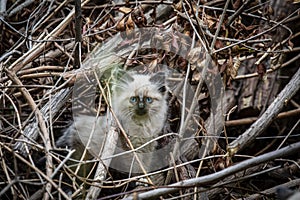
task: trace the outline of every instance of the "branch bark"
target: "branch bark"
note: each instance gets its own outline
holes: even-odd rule
[[[42,133],[42,137],[44,142],[46,158],[46,176],[51,177],[53,170],[53,161],[51,156],[50,155],[50,149],[52,149],[50,137],[47,126],[46,125],[43,114],[42,113],[34,101],[31,95],[26,88],[22,87],[19,88],[19,89],[27,101],[30,106],[32,110],[36,115],[39,128],[38,127],[37,132],[39,131]],[[22,82],[21,82],[15,74],[16,73],[11,72],[7,69],[6,72],[9,78],[19,86],[23,86]],[[42,199],[48,200],[49,198],[49,194],[51,191],[52,185],[48,182],[45,187],[46,191],[44,194],[44,198]]]
[[[296,73],[274,101],[257,121],[253,124],[241,135],[235,140],[228,145],[228,151],[229,155],[233,155],[247,146],[248,144],[253,142],[257,136],[259,136],[268,126],[276,117],[282,108],[283,108],[287,101],[291,99],[295,93],[299,90],[300,84],[300,67]]]
[[[153,198],[179,191],[182,187],[204,186],[213,183],[242,170],[248,169],[248,168],[280,157],[289,155],[296,152],[300,150],[300,142],[298,142],[283,148],[279,150],[270,152],[257,157],[243,161],[235,165],[209,175],[178,182],[174,184],[169,185],[165,188],[160,188],[156,189],[126,198],[124,199],[128,200],[139,199],[144,199]]]
[[[75,41],[76,45],[74,59],[74,67],[78,69],[79,67],[80,69],[81,59],[81,38],[82,28],[81,14],[82,16],[81,7],[81,0],[75,0]]]
[[[251,124],[258,120],[258,117],[248,117],[250,118],[246,118],[240,119],[227,121],[225,122],[225,126],[229,127],[231,126],[235,126]],[[283,119],[285,118],[299,116],[300,114],[300,108],[296,109],[284,112],[278,114],[275,119]]]

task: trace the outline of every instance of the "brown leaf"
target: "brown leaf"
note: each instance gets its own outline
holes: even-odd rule
[[[134,37],[133,33],[134,35],[134,30],[135,24],[133,20],[132,19],[131,13],[128,17],[128,20],[126,22],[126,34],[128,38],[132,38]]]
[[[216,49],[220,49],[224,47],[223,43],[221,42],[223,41],[217,40],[216,39],[215,47]]]
[[[225,71],[225,70],[228,64],[227,61],[227,59],[221,66],[219,70],[221,74],[222,73]]]
[[[142,9],[139,9],[139,10],[132,13],[132,18],[135,23],[139,28],[144,27],[146,26],[147,20],[145,16],[142,11]]]
[[[132,17],[131,13],[128,17],[128,20],[126,22],[126,29],[128,29],[133,30],[135,25],[135,24],[132,18]]]
[[[196,48],[191,49],[187,56],[188,61],[192,64],[194,64],[201,59],[201,61],[204,57],[204,49],[200,47],[196,47]]]
[[[125,7],[121,7],[120,6],[119,11],[125,14],[127,14],[131,12],[133,10],[131,8]]]
[[[154,71],[155,67],[156,67],[158,62],[158,58],[153,60],[149,63],[148,68],[148,70],[152,72]]]
[[[179,57],[177,61],[178,68],[182,70],[185,70],[187,66],[187,62],[188,64],[187,60],[181,57]]]
[[[243,27],[246,28],[244,29],[248,31],[255,30],[260,26],[256,25],[250,25],[248,26]]]
[[[119,21],[116,27],[116,30],[122,32],[126,30],[125,25],[126,17],[125,17],[120,21]]]
[[[227,83],[225,84],[229,85],[231,84],[231,80],[232,80],[237,76],[238,70],[240,66],[240,61],[238,60],[234,63],[233,64],[233,60],[231,56],[230,57],[226,67],[226,73]]]
[[[240,7],[242,3],[241,0],[236,0],[233,4],[233,9],[236,10]]]
[[[266,68],[264,64],[261,63],[257,65],[257,72],[259,76],[260,79],[262,79],[266,72]]]
[[[177,53],[179,49],[178,40],[177,42],[178,37],[174,35],[172,35],[172,48],[173,46],[176,50]]]

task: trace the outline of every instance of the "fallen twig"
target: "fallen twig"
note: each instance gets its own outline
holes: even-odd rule
[[[299,90],[300,84],[300,67],[293,77],[290,81],[280,93],[270,106],[267,109],[255,123],[253,123],[249,129],[228,145],[228,151],[229,155],[232,155],[246,147],[249,143],[252,143],[255,138],[262,133],[275,118],[286,103],[288,101],[292,98],[295,93]]]
[[[173,184],[169,185],[165,188],[160,188],[156,189],[136,195],[136,197],[142,199],[153,198],[161,196],[167,194],[173,193],[179,190],[183,187],[204,186],[212,183],[222,179],[228,176],[250,167],[284,156],[286,156],[295,152],[299,151],[300,147],[300,142],[298,142],[278,150],[255,157],[241,162],[235,165],[209,175],[204,176],[183,181]],[[132,195],[129,197],[124,199],[128,200],[135,199]]]

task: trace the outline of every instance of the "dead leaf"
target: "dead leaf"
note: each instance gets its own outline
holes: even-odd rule
[[[266,66],[263,64],[261,63],[257,65],[257,72],[259,76],[260,79],[262,80],[266,72]]]
[[[132,19],[131,13],[128,17],[128,20],[126,22],[126,34],[128,38],[133,38],[134,36],[134,31],[135,25],[133,20]]]
[[[133,22],[134,21],[137,26],[137,27],[141,28],[146,26],[147,22],[147,20],[142,10],[143,9],[139,9],[139,10],[134,12],[130,15],[132,15]]]
[[[116,30],[122,32],[126,30],[125,25],[126,17],[125,17],[120,21],[119,21],[116,27]]]
[[[133,11],[131,10],[133,9],[126,7],[121,7],[120,6],[119,11],[125,14],[127,14]]]
[[[233,9],[236,10],[240,7],[242,3],[241,0],[236,0],[233,4]]]

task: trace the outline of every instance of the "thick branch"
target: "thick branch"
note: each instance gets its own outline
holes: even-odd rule
[[[205,185],[210,184],[225,178],[226,177],[242,170],[248,169],[248,168],[280,157],[289,155],[300,150],[300,142],[298,142],[283,148],[279,150],[268,153],[262,155],[257,157],[253,157],[252,159],[246,160],[235,165],[209,175],[191,179],[183,181],[167,186],[167,188],[160,188],[156,189],[140,194],[136,196],[132,196],[125,198],[126,200],[135,199],[145,199],[158,197],[162,195],[168,194],[179,191],[183,187],[189,187]]]
[[[256,122],[252,124],[250,128],[246,130],[246,131],[235,140],[228,145],[228,151],[230,155],[232,155],[246,147],[248,144],[253,142],[257,136],[259,136],[268,126],[276,117],[282,108],[283,108],[287,101],[291,99],[295,93],[299,90],[300,84],[300,67],[293,77],[290,81],[280,93],[276,99],[274,101],[268,108],[264,113]]]

